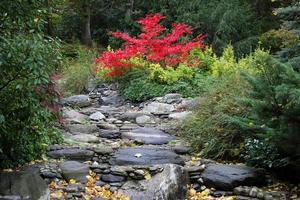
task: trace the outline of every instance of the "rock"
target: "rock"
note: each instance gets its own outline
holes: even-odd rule
[[[145,128],[138,128],[133,130],[129,132],[125,132],[121,134],[122,136],[122,138],[127,138],[133,140],[141,141],[146,144],[156,144],[158,145],[165,144],[172,140],[176,139],[175,137],[165,133],[163,131],[153,128],[149,128],[143,127]]]
[[[131,123],[123,123],[125,124],[121,127],[120,128],[121,131],[126,131],[136,129],[140,127],[139,125]]]
[[[186,198],[187,188],[187,176],[184,171],[182,167],[172,164],[163,165],[164,169],[162,173],[157,174],[149,180],[131,181],[126,182],[118,191],[128,196],[132,200],[154,200],[152,199],[159,200],[183,200]]]
[[[180,103],[182,100],[182,96],[181,94],[173,93],[169,93],[171,94],[166,94],[163,98],[163,102],[170,104],[175,103]]]
[[[99,129],[96,124],[67,124],[66,126],[69,131],[73,134],[83,133],[84,134],[89,134],[98,133],[99,131]]]
[[[175,153],[180,154],[185,154],[189,153],[190,150],[189,147],[176,145],[177,146],[172,147],[172,149]]]
[[[143,116],[146,114],[142,112],[126,112],[122,114],[119,116],[119,120],[120,119],[124,121],[133,121],[138,117]]]
[[[187,116],[191,114],[191,112],[189,111],[185,111],[183,112],[178,112],[169,114],[168,118],[170,119],[179,120],[185,119]]]
[[[72,123],[81,124],[87,121],[88,120],[87,116],[80,113],[72,109],[63,109],[63,116],[66,120],[67,122]]]
[[[109,130],[117,130],[118,128],[116,125],[107,123],[106,122],[102,122],[96,125],[98,126],[98,127],[102,129]]]
[[[38,169],[29,168],[29,169],[23,171],[13,172],[0,172],[0,199],[9,200],[23,200],[27,199],[32,200],[50,200],[50,192],[47,185],[44,180],[40,177]]]
[[[102,181],[111,183],[116,182],[121,182],[125,180],[126,178],[123,176],[109,174],[105,175],[107,174],[103,175],[102,174],[101,179]]]
[[[118,106],[122,104],[124,100],[123,99],[123,98],[118,95],[111,95],[113,96],[103,97],[99,100],[99,102],[102,106],[103,105],[107,106],[108,105]]]
[[[118,130],[100,130],[99,137],[110,139],[115,139],[120,138],[121,134]]]
[[[85,134],[77,134],[79,135],[74,135],[70,137],[70,139],[76,141],[76,142],[87,143],[99,143],[99,138],[93,135]]]
[[[156,122],[151,118],[152,117],[145,115],[141,115],[143,116],[138,116],[136,119],[136,123],[140,125],[148,124],[152,124]]]
[[[96,112],[90,115],[89,118],[91,120],[95,121],[99,121],[106,118],[102,113],[98,111],[99,112]]]
[[[62,99],[62,103],[65,105],[71,106],[74,107],[86,107],[91,105],[92,103],[88,95],[76,95],[72,96],[65,98]]]
[[[65,158],[65,159],[78,160],[82,161],[91,160],[94,154],[94,152],[89,150],[76,148],[66,148],[62,149],[51,151],[48,152],[47,155],[52,158],[56,159]]]
[[[222,190],[227,191],[231,190],[236,187],[242,185],[248,186],[255,185],[259,186],[265,183],[265,177],[263,171],[263,170],[248,167],[239,165],[212,164],[208,164],[210,165],[207,165],[205,170],[202,174],[202,177],[204,181],[204,185],[208,186],[206,187],[211,187]]]
[[[96,152],[98,154],[104,155],[113,153],[113,149],[109,146],[100,145],[95,147],[94,146],[93,151]]]
[[[184,161],[176,154],[172,151],[168,150],[164,150],[157,148],[145,148],[137,147],[135,148],[124,148],[117,150],[109,162],[113,165],[146,165],[163,164],[167,164],[169,163],[183,165]]]
[[[185,170],[189,173],[199,172],[203,172],[205,170],[205,166],[203,165],[198,166],[186,167]]]
[[[77,181],[82,182],[86,182],[87,180],[86,176],[89,174],[89,166],[86,164],[81,163],[76,161],[68,161],[61,163],[59,166],[62,172],[62,176],[63,176],[65,180],[69,181],[70,179],[74,179]]]
[[[175,111],[175,107],[172,105],[163,103],[153,102],[144,107],[143,112],[150,113],[157,115],[168,114],[174,111]]]

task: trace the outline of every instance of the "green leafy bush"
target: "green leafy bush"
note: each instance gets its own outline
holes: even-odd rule
[[[80,45],[71,45],[71,47],[72,48],[68,47],[66,52],[68,52],[70,57],[66,57],[62,71],[61,87],[62,87],[65,96],[66,96],[74,94],[78,94],[82,92],[85,88],[90,78],[94,76],[94,61],[96,57],[96,51],[92,50],[93,49],[88,49]],[[73,49],[71,52],[73,52],[71,55],[68,49]]]
[[[53,40],[45,40],[40,34],[32,34],[30,35],[18,35],[4,38],[0,36],[0,67],[1,71],[0,76],[0,145],[0,168],[13,166],[39,158],[46,148],[49,143],[56,142],[59,137],[56,131],[52,128],[54,117],[41,103],[47,104],[50,100],[49,85],[50,76],[59,61],[59,56],[57,46]]]

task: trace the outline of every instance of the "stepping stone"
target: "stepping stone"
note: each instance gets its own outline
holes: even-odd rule
[[[184,162],[181,157],[172,151],[170,150],[161,149],[157,148],[147,148],[137,147],[135,148],[127,148],[119,149],[112,157],[109,161],[111,165],[147,165],[162,164],[166,164],[170,163],[175,164],[184,165]]]
[[[66,127],[72,134],[76,134],[80,133],[85,134],[89,134],[98,133],[99,131],[99,129],[96,124],[67,124]]]
[[[153,102],[144,107],[143,112],[150,113],[157,115],[169,114],[174,111],[175,111],[175,107],[172,105],[164,103]]]
[[[68,161],[61,163],[59,166],[62,172],[62,176],[63,176],[65,180],[69,181],[70,179],[74,179],[77,181],[82,182],[86,182],[87,180],[86,176],[89,174],[89,166],[86,164],[81,163],[76,161]]]
[[[67,122],[72,123],[78,124],[82,124],[88,120],[88,117],[87,116],[80,113],[72,109],[64,109],[63,112],[63,116],[66,120]]]
[[[61,149],[50,151],[46,154],[50,157],[56,159],[64,158],[73,160],[77,160],[84,161],[91,160],[94,154],[94,152],[89,150],[76,148],[63,148],[65,149]]]
[[[91,105],[92,103],[88,95],[73,95],[75,96],[66,97],[68,98],[64,98],[60,101],[65,105],[66,105],[74,107],[86,107]]]
[[[115,139],[120,138],[121,134],[118,130],[105,130],[101,129],[99,135],[99,137],[110,139]]]
[[[125,138],[133,140],[141,141],[146,144],[151,144],[160,145],[165,144],[171,141],[172,140],[176,139],[176,137],[169,135],[158,129],[153,128],[149,128],[143,127],[145,128],[138,128],[131,131],[122,133],[122,138]]]
[[[204,185],[208,187],[212,187],[221,190],[229,191],[236,187],[241,185],[245,186],[249,186],[253,185],[260,186],[264,184],[265,182],[265,177],[264,170],[249,167],[241,165],[236,165],[214,164],[209,164],[206,168],[202,174],[202,177],[204,181]]]

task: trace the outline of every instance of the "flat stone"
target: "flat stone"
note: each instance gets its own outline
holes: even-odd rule
[[[131,131],[122,133],[122,138],[127,138],[133,140],[141,141],[146,144],[154,144],[158,145],[165,144],[172,140],[176,139],[175,137],[165,133],[162,131],[158,129],[153,128],[149,128],[143,127],[145,128],[138,128]]]
[[[30,168],[23,171],[13,172],[0,172],[0,199],[13,200],[29,199],[42,200],[46,200],[50,199],[50,192],[47,185],[40,175],[38,169]]]
[[[65,180],[69,181],[70,179],[74,179],[77,181],[82,182],[86,182],[87,180],[86,176],[89,174],[89,166],[86,164],[81,163],[76,161],[68,161],[61,163],[59,166],[62,172],[62,176],[63,176]]]
[[[207,164],[206,168],[202,174],[202,176],[204,183],[207,187],[212,187],[221,190],[228,191],[233,189],[238,186],[242,185],[245,186],[249,186],[253,185],[260,186],[264,184],[265,182],[265,175],[263,170],[253,168],[241,165],[236,165],[214,164]]]
[[[72,134],[77,134],[81,133],[86,134],[91,134],[98,133],[99,131],[99,129],[96,124],[67,124],[66,127]]]
[[[120,127],[120,130],[124,130],[124,131],[128,130],[132,130],[141,127],[139,125],[132,123],[124,123],[124,125]]]
[[[105,130],[101,129],[99,135],[99,137],[110,139],[116,139],[121,137],[121,133],[117,130]]]
[[[140,125],[151,124],[155,123],[155,122],[150,116],[146,115],[140,115],[142,116],[138,116],[136,119],[136,123]]]
[[[130,181],[127,182],[117,191],[124,194],[128,196],[132,200],[154,200],[152,199],[159,200],[182,200],[186,199],[188,179],[186,174],[181,166],[176,165],[172,164],[162,165],[164,169],[161,173],[154,175],[150,180]]]
[[[153,102],[144,107],[143,112],[150,113],[157,115],[168,114],[174,111],[175,111],[175,107],[172,105],[163,103]]]
[[[82,161],[91,160],[94,154],[94,152],[89,150],[76,148],[64,148],[66,149],[62,149],[51,151],[48,152],[47,155],[52,158],[57,159],[63,158],[73,160],[78,160]]]
[[[101,179],[102,181],[111,183],[112,182],[121,182],[125,180],[126,178],[123,176],[116,175],[110,174],[105,174],[101,176]]]
[[[88,95],[73,95],[75,96],[66,97],[68,98],[64,98],[60,101],[65,105],[66,105],[74,107],[86,107],[91,105],[92,103]]]
[[[111,161],[109,161],[111,165],[144,165],[165,164],[172,163],[175,164],[184,165],[184,162],[181,157],[176,154],[172,151],[168,150],[164,150],[157,148],[147,148],[138,147],[134,148],[124,148],[117,150],[110,160]]]
[[[95,121],[99,121],[106,118],[105,115],[104,116],[101,112],[97,111],[99,112],[96,112],[90,115],[89,118],[91,120]]]
[[[76,141],[76,142],[87,143],[99,143],[99,138],[93,135],[87,134],[77,134],[79,135],[74,135],[70,136],[70,139]]]
[[[171,119],[178,120],[182,120],[186,118],[187,116],[191,114],[191,112],[189,111],[186,111],[182,112],[178,112],[169,114],[168,118]]]
[[[104,155],[113,153],[113,149],[109,146],[100,145],[95,147],[94,146],[93,151],[96,152],[98,154]]]
[[[80,113],[72,109],[63,109],[63,116],[66,120],[67,122],[72,123],[81,124],[85,123],[88,119],[87,116]]]
[[[98,127],[102,129],[109,130],[118,130],[118,127],[116,125],[104,122],[97,124]]]

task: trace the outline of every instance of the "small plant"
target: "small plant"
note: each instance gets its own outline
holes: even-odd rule
[[[202,42],[203,36],[199,36],[190,40],[184,41],[182,36],[189,36],[192,32],[192,28],[185,24],[173,24],[171,32],[167,34],[162,34],[167,29],[158,23],[166,17],[159,14],[151,14],[137,21],[141,25],[142,33],[135,37],[130,36],[126,33],[116,32],[112,33],[112,36],[119,38],[125,41],[124,48],[105,52],[96,60],[100,65],[98,69],[100,71],[103,69],[107,69],[111,70],[106,75],[113,77],[123,75],[125,71],[135,66],[130,60],[135,57],[141,57],[149,62],[158,63],[163,67],[175,67],[180,63],[187,63],[187,65],[193,65],[199,62],[195,61],[191,62],[188,60],[190,51],[196,48],[205,48]]]
[[[94,60],[96,56],[96,54],[94,50],[90,50],[79,45],[73,45],[73,52],[72,57],[66,57],[62,71],[62,78],[60,81],[65,97],[74,94],[78,94],[82,92],[85,88],[88,82],[94,75]]]

